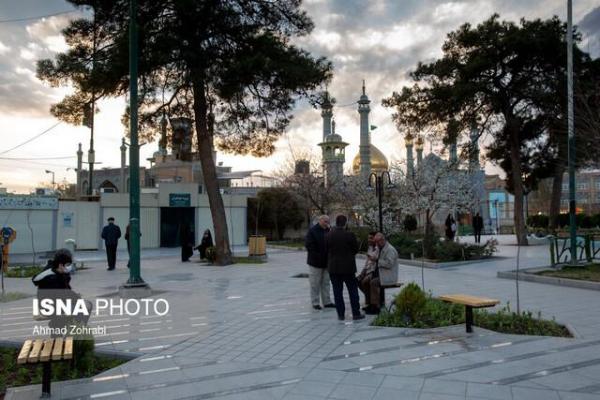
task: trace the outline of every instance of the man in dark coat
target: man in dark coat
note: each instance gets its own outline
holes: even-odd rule
[[[474,230],[475,242],[476,243],[480,243],[481,241],[481,233],[483,229],[484,224],[483,223],[483,219],[478,212],[477,214],[473,217],[472,224]]]
[[[356,276],[357,271],[355,257],[358,252],[359,248],[358,242],[354,234],[346,229],[347,218],[343,215],[339,215],[336,219],[336,227],[326,237],[327,259],[329,274],[332,282],[335,304],[339,320],[344,320],[345,316],[345,306],[343,296],[343,285],[345,284],[349,294],[351,307],[354,320],[359,320],[365,318],[360,309],[358,287]]]
[[[121,236],[121,231],[118,225],[113,222],[115,221],[114,217],[109,217],[107,221],[108,221],[108,225],[105,226],[102,231],[101,237],[105,242],[105,246],[107,255],[108,269],[110,271],[115,269],[116,261],[116,254],[118,243],[118,241]]]
[[[310,292],[312,305],[315,310],[321,310],[321,299],[324,307],[331,308],[335,307],[331,301],[330,294],[330,280],[327,268],[327,254],[325,246],[325,236],[329,229],[329,216],[323,215],[318,218],[318,223],[311,227],[307,233],[305,239],[305,246],[308,252],[307,257],[307,263],[309,266],[309,274]]]
[[[131,256],[130,252],[131,252],[130,232],[130,225],[129,223],[126,227],[126,231],[124,237],[126,241],[127,245],[127,250],[129,259],[127,264],[127,268],[130,268],[130,260]],[[140,231],[139,233],[139,237],[143,236],[142,235]]]

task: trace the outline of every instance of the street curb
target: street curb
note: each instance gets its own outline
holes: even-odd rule
[[[571,287],[581,289],[593,290],[600,291],[600,282],[594,282],[563,278],[535,275],[534,273],[549,269],[552,267],[537,267],[525,269],[519,271],[519,280],[523,281],[560,286]],[[497,272],[497,277],[505,279],[516,279],[516,270],[510,271],[501,271]]]
[[[468,265],[491,261],[496,261],[502,257],[496,256],[491,257],[473,260],[456,261],[448,262],[434,262],[426,261],[424,262],[416,259],[412,260],[399,258],[398,261],[400,265],[415,267],[422,267],[432,269],[441,269],[459,266]]]

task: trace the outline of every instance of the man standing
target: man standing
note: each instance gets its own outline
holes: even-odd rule
[[[107,221],[108,221],[108,225],[104,226],[102,232],[101,237],[105,242],[105,246],[107,255],[108,269],[106,269],[110,271],[115,269],[116,259],[116,253],[118,244],[118,240],[121,236],[121,231],[118,225],[115,225],[114,221],[115,221],[114,217],[109,217]]]
[[[345,306],[343,296],[343,285],[345,284],[349,294],[350,302],[354,321],[366,318],[360,311],[360,307],[356,274],[356,264],[355,257],[359,249],[358,241],[353,233],[346,230],[347,219],[343,214],[336,217],[336,228],[326,235],[327,263],[333,288],[335,304],[339,320],[343,321],[345,317]]]
[[[483,219],[478,212],[473,218],[472,222],[473,230],[474,228],[475,243],[480,243],[481,241],[481,234],[483,227]]]
[[[307,233],[305,239],[305,246],[308,252],[307,257],[307,263],[309,266],[309,278],[311,299],[312,305],[315,310],[321,310],[321,299],[325,308],[331,308],[335,307],[330,298],[330,280],[327,268],[327,254],[325,246],[325,236],[329,229],[329,216],[323,215],[318,218],[318,223],[311,227]]]
[[[379,256],[379,249],[374,239],[377,232],[369,232],[368,237],[367,258],[363,269],[360,273],[357,278],[359,289],[364,293],[366,306],[365,311],[368,314],[376,314],[379,312],[380,302],[380,281],[378,272],[377,263]]]
[[[377,233],[374,239],[379,249],[379,256],[377,264],[379,273],[379,278],[381,286],[387,285],[391,285],[397,282],[398,278],[398,254],[395,248],[386,241],[385,236],[381,233]]]

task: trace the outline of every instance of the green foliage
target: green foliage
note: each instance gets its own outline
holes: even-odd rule
[[[439,242],[435,249],[435,259],[442,261],[453,261],[466,260],[468,254],[465,250],[467,246],[460,243],[453,241],[446,240]],[[480,247],[475,245],[470,245],[474,247]]]
[[[530,227],[537,228],[541,228],[545,229],[548,228],[549,223],[549,219],[548,215],[542,214],[535,214],[537,215],[532,215],[528,217],[527,221],[527,225]]]
[[[412,232],[416,231],[418,227],[418,223],[416,218],[415,216],[411,214],[407,214],[404,218],[403,223],[403,227],[404,231],[408,232]]]
[[[9,267],[8,271],[5,273],[5,277],[14,278],[29,278],[34,276],[40,273],[43,269],[43,267],[37,266],[33,266],[23,266]]]
[[[404,233],[394,233],[389,235],[387,239],[390,244],[396,249],[400,258],[410,259],[412,254],[415,257],[422,257],[422,247],[421,243],[417,241],[415,236]]]
[[[413,323],[419,320],[427,301],[426,295],[416,283],[412,282],[405,287],[404,287],[394,300],[397,312],[410,323]]]
[[[291,191],[286,188],[280,187],[274,187],[260,190],[257,195],[260,206],[258,214],[260,226],[274,231],[278,239],[282,241],[286,227],[291,227],[298,228],[305,218],[304,210],[299,204],[296,197]]]
[[[352,227],[348,229],[355,234],[357,238],[357,240],[359,244],[359,251],[362,252],[366,252],[368,247],[368,235],[372,230],[371,228],[362,226],[364,227]]]
[[[74,343],[74,358],[72,362],[57,362],[53,363],[52,372],[52,381],[58,381],[91,377],[109,369],[115,368],[124,362],[124,360],[101,356],[94,355],[94,345],[93,341],[82,341],[76,340]],[[34,364],[18,365],[16,362],[19,350],[15,348],[0,348],[0,399],[8,387],[13,387],[41,383],[42,373],[42,364]]]
[[[395,307],[392,311],[383,310],[372,323],[376,326],[422,328],[431,328],[447,326],[465,323],[465,306],[457,304],[449,303],[433,298],[431,294],[425,295],[415,283],[409,283],[396,297],[394,301]],[[474,310],[474,325],[499,332],[513,334],[572,337],[568,329],[552,320],[543,320],[540,312],[535,315],[531,312],[525,311],[519,314],[511,311],[508,303],[506,306],[496,312],[488,312],[484,310]]]

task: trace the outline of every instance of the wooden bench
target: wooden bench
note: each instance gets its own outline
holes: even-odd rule
[[[450,294],[437,297],[443,301],[456,304],[461,304],[465,306],[465,311],[466,333],[472,333],[473,315],[473,308],[483,308],[492,307],[498,304],[501,301],[494,299],[474,296],[462,294]]]
[[[51,362],[56,361],[71,360],[73,357],[73,337],[67,337],[65,338],[54,338],[30,340],[25,341],[18,355],[17,364],[36,364],[41,363],[43,366],[42,389],[42,397],[50,397],[51,393]]]
[[[402,287],[403,283],[399,282],[397,282],[392,284],[382,285],[380,287],[380,306],[381,308],[385,307],[385,289],[399,288]]]

